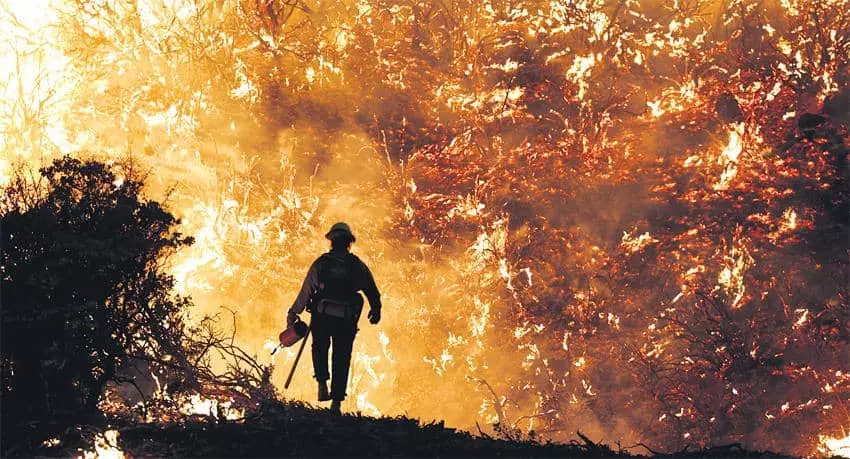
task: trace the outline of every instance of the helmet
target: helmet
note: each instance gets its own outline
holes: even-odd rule
[[[351,237],[351,241],[355,243],[355,237],[351,231],[350,226],[343,222],[339,222],[334,224],[325,236],[326,238],[330,240],[334,234],[339,233],[343,233],[347,234]]]

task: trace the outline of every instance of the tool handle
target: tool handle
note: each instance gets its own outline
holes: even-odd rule
[[[304,337],[290,372],[286,380],[284,387],[286,389],[288,389],[294,374],[296,368],[307,341],[310,335],[311,331],[311,327],[308,327],[307,332]]]

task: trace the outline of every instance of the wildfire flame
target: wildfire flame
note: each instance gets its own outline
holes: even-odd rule
[[[297,352],[274,342],[310,262],[327,249],[323,234],[334,221],[349,221],[357,234],[356,252],[372,268],[387,305],[378,329],[360,322],[346,406],[372,415],[405,413],[473,429],[479,420],[550,432],[553,440],[571,440],[566,423],[608,441],[654,441],[665,448],[737,442],[799,454],[846,450],[848,439],[832,438],[850,405],[847,329],[846,246],[815,250],[838,217],[847,130],[840,103],[846,93],[849,1],[695,2],[481,2],[300,2],[221,0],[76,1],[0,0],[0,186],[7,184],[18,164],[31,169],[63,154],[96,155],[107,161],[130,156],[149,173],[148,196],[165,200],[196,243],[169,261],[177,292],[194,298],[189,322],[226,307],[235,312],[238,345],[287,370]],[[174,402],[182,415],[245,416],[222,399],[195,396]],[[284,397],[312,401],[316,392],[307,358]],[[272,380],[280,389],[287,372],[277,370]]]
[[[84,451],[81,459],[125,459],[126,455],[122,450],[118,448],[119,431],[112,429],[95,435],[94,451]]]
[[[219,402],[219,400],[205,397],[198,394],[192,394],[183,404],[181,408],[181,412],[187,415],[191,415],[195,414],[205,416],[211,416],[214,418],[220,418],[230,420],[239,420],[244,418],[245,413],[244,409],[236,408],[232,407],[232,401]]]
[[[821,453],[846,457],[850,457],[850,435],[848,435],[843,438],[820,436],[820,445],[818,449]]]

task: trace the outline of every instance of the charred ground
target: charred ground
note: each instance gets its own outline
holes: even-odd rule
[[[67,426],[54,425],[18,426],[6,430],[4,456],[76,456],[91,448],[96,435],[108,429],[117,430],[120,434],[117,447],[132,457],[371,457],[377,456],[426,457],[644,457],[648,450],[641,445],[613,446],[597,443],[579,434],[583,441],[566,444],[543,442],[533,436],[515,439],[495,438],[483,434],[476,435],[446,427],[442,421],[425,422],[401,416],[376,418],[354,414],[335,415],[327,411],[296,402],[264,402],[255,412],[238,421],[227,421],[205,416],[192,416],[178,422],[137,424],[114,419],[85,425]],[[745,450],[737,444],[707,449],[688,449],[659,457],[763,457],[780,458],[791,457],[771,453]],[[44,443],[49,438],[57,439],[51,447]]]

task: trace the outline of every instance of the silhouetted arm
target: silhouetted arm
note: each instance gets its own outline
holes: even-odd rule
[[[309,302],[311,294],[318,289],[319,284],[318,271],[318,259],[311,266],[303,283],[300,291],[293,305],[289,310],[289,314],[298,314],[305,310]]]
[[[361,289],[369,301],[370,309],[380,312],[382,306],[381,302],[380,293],[377,287],[372,274],[367,266],[361,260],[362,271],[363,273]]]

